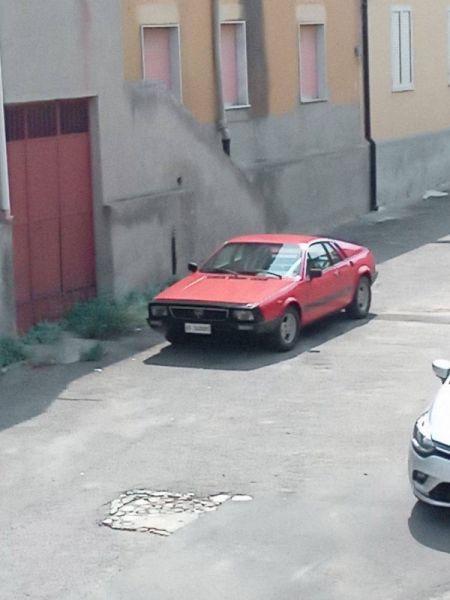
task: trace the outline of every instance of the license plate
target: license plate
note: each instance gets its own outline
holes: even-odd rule
[[[209,335],[211,334],[211,325],[209,324],[189,323],[185,323],[185,333],[187,333]]]

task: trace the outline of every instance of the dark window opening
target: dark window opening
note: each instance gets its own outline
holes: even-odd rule
[[[48,137],[57,135],[57,120],[56,105],[52,103],[52,104],[45,103],[36,105],[27,108],[27,137],[30,138]]]
[[[5,106],[5,118],[6,140],[11,141],[20,140],[25,138],[25,111],[23,107],[13,106]]]
[[[60,105],[60,133],[65,134],[82,133],[88,131],[88,106],[86,101],[83,100],[79,101],[72,101],[62,102]]]

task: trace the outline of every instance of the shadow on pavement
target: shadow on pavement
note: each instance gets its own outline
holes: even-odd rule
[[[368,319],[351,321],[343,312],[324,319],[302,330],[299,342],[291,352],[279,353],[271,349],[260,339],[235,339],[219,340],[209,339],[189,340],[184,344],[175,346],[171,345],[164,346],[158,353],[144,360],[144,364],[151,366],[160,366],[205,369],[245,371],[251,371],[288,360],[303,353],[315,351],[320,353],[319,349],[315,350],[316,347],[351,330],[364,325],[375,316],[371,314]]]
[[[450,197],[448,198],[436,198],[419,202],[411,206],[394,210],[381,210],[367,215],[357,220],[326,231],[324,235],[353,242],[370,248],[375,256],[377,263],[381,263],[430,243],[450,243],[450,241],[438,241],[443,237],[450,235]]]
[[[100,362],[82,362],[65,365],[34,367],[23,364],[14,365],[4,374],[0,376],[0,431],[8,428],[37,416],[46,411],[49,407],[73,381],[92,373],[96,369],[103,369],[138,352],[146,350],[152,345],[159,343],[161,338],[146,328],[140,332],[125,337],[118,341],[105,342],[106,354]]]
[[[450,513],[449,509],[431,506],[421,502],[417,502],[413,508],[408,522],[409,530],[414,539],[423,545],[438,551],[443,552],[450,553]]]

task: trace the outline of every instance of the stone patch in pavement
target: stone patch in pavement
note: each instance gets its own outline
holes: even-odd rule
[[[154,491],[146,489],[134,489],[125,492],[111,502],[109,514],[101,524],[114,529],[151,533],[163,536],[168,536],[179,529],[196,520],[201,514],[217,510],[222,504],[229,500],[237,501],[252,500],[250,496],[239,494],[231,495],[224,492],[203,497],[197,496],[193,493],[174,493],[166,491]]]

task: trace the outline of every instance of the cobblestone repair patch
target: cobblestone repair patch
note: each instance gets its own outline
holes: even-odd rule
[[[167,536],[197,519],[202,513],[214,511],[227,501],[247,501],[252,500],[251,496],[240,494],[233,495],[221,493],[203,497],[199,497],[192,493],[181,494],[164,491],[153,491],[145,489],[135,489],[123,493],[116,499],[111,502],[109,516],[100,523],[114,529],[151,533],[163,536]]]

